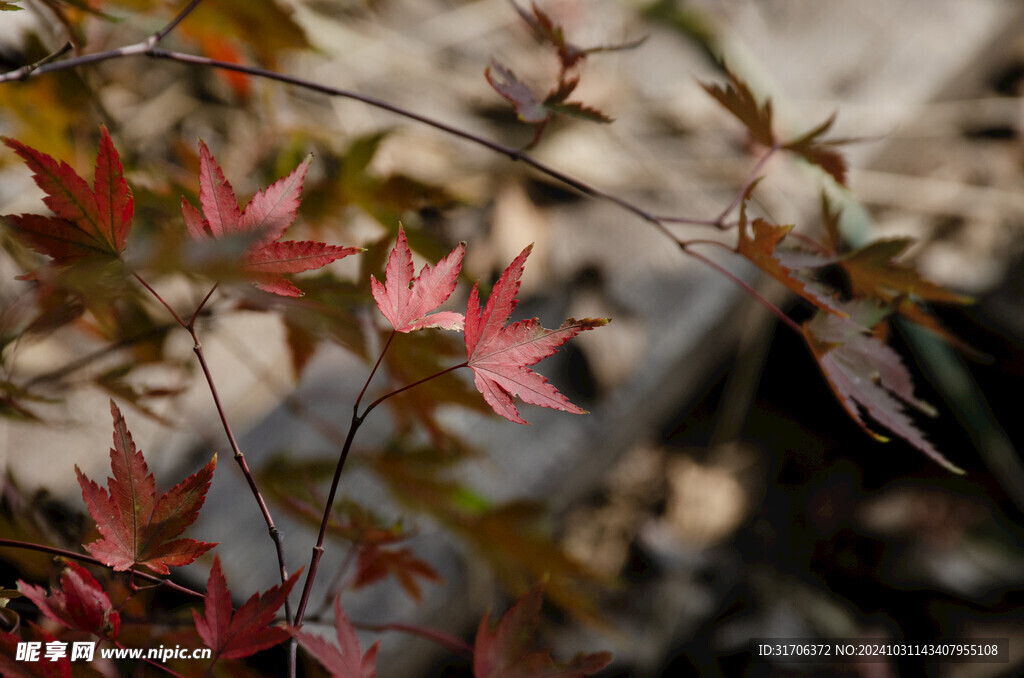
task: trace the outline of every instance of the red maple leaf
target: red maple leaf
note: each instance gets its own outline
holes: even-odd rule
[[[60,589],[53,588],[48,597],[44,588],[19,580],[18,585],[19,591],[33,602],[46,617],[66,628],[90,633],[103,637],[113,639],[119,634],[120,618],[118,612],[113,609],[110,599],[100,585],[84,567],[69,561],[65,565],[60,578]]]
[[[275,586],[261,594],[254,594],[236,611],[232,612],[231,595],[220,565],[219,556],[215,556],[214,564],[210,572],[204,604],[204,616],[193,610],[195,626],[204,643],[213,650],[216,658],[225,659],[237,659],[246,657],[283,642],[289,637],[288,630],[270,625],[298,578],[299,572],[294,573],[283,585]]]
[[[244,209],[240,209],[233,188],[204,142],[200,141],[200,212],[182,197],[182,208],[185,224],[189,234],[194,240],[218,239],[234,235],[248,235],[254,239],[242,257],[242,267],[254,280],[257,287],[267,292],[290,297],[302,296],[302,292],[281,275],[316,269],[361,250],[357,248],[336,246],[314,241],[278,241],[296,218],[302,187],[310,162],[309,157],[291,173],[255,195]]]
[[[295,629],[290,630],[305,650],[315,657],[334,678],[376,678],[376,660],[380,642],[375,644],[363,655],[354,628],[341,608],[339,596],[335,601],[335,625],[338,641],[337,647],[318,636]]]
[[[65,265],[89,257],[100,255],[118,257],[124,249],[133,218],[133,197],[125,180],[119,156],[105,127],[101,127],[101,135],[92,187],[68,165],[12,139],[3,137],[3,142],[21,157],[32,171],[35,182],[47,194],[43,201],[55,213],[52,217],[28,214],[6,216],[16,237],[33,249],[52,258],[56,265]]]
[[[540,585],[525,595],[506,612],[492,630],[488,613],[482,618],[477,632],[474,646],[473,673],[476,678],[580,678],[596,673],[609,664],[613,658],[609,652],[578,654],[569,664],[560,665],[555,662],[549,651],[531,651],[530,645],[537,628],[540,616],[544,586]]]
[[[397,579],[400,587],[412,598],[419,603],[422,599],[422,594],[417,577],[432,582],[441,582],[441,577],[430,565],[415,556],[409,548],[395,549],[384,549],[374,544],[367,544],[362,547],[359,553],[355,577],[352,586],[353,590],[365,587],[392,575]]]
[[[111,411],[114,422],[113,447],[110,452],[113,477],[108,479],[109,493],[87,477],[75,466],[86,505],[103,538],[84,546],[92,555],[118,571],[124,571],[136,565],[144,565],[158,574],[169,574],[168,565],[182,566],[190,563],[215,545],[190,539],[176,539],[196,518],[208,491],[216,463],[216,456],[201,470],[180,483],[162,496],[157,497],[154,476],[150,474],[142,452],[138,451],[118,407],[111,400]]]
[[[474,372],[476,387],[496,413],[515,423],[526,424],[513,403],[512,396],[518,396],[523,402],[577,414],[586,412],[573,404],[543,377],[527,367],[551,355],[564,343],[581,332],[605,325],[609,319],[568,319],[556,330],[544,329],[536,318],[505,326],[518,302],[516,298],[526,259],[532,248],[531,244],[523,250],[504,271],[494,287],[485,307],[480,309],[478,283],[474,285],[469,297],[465,322],[465,339],[468,356],[467,364]]]
[[[463,329],[464,318],[461,313],[449,312],[431,313],[450,297],[456,286],[465,249],[464,243],[460,243],[449,255],[438,262],[434,267],[424,263],[419,275],[414,277],[415,270],[403,226],[399,225],[399,233],[385,270],[385,283],[380,283],[371,274],[371,286],[373,295],[379,309],[397,332],[406,333],[429,327],[456,330]]]

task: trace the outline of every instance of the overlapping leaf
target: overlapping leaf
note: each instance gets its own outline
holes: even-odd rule
[[[125,246],[132,223],[134,207],[131,191],[125,181],[119,156],[105,127],[101,127],[101,135],[92,187],[68,165],[5,136],[3,142],[21,157],[32,171],[35,182],[47,194],[43,200],[55,217],[27,214],[6,216],[16,237],[30,247],[51,257],[55,265],[64,266],[88,257],[101,256],[119,257]]]
[[[816,281],[812,277],[797,271],[795,265],[786,266],[786,261],[776,249],[794,227],[790,225],[777,225],[760,218],[754,220],[752,224],[748,222],[746,214],[746,202],[749,197],[749,190],[741,205],[738,226],[737,252],[784,285],[789,289],[823,310],[840,315],[846,314],[839,309],[835,297],[837,292]],[[820,256],[802,256],[803,269],[831,264],[833,259]],[[787,257],[791,262],[794,257]]]
[[[65,565],[60,578],[60,588],[53,588],[48,596],[44,588],[21,581],[17,582],[19,591],[33,602],[46,617],[66,628],[89,633],[105,638],[116,639],[120,626],[120,616],[114,609],[108,596],[100,585],[84,567],[69,561]]]
[[[436,328],[459,330],[463,328],[464,318],[461,314],[453,312],[433,312],[450,297],[456,286],[466,245],[462,242],[447,256],[432,267],[425,263],[418,276],[414,276],[415,270],[404,229],[400,224],[396,244],[392,250],[385,271],[386,277],[383,285],[371,274],[371,289],[379,310],[388,320],[396,332],[406,333],[426,328]]]
[[[256,286],[267,292],[290,297],[301,296],[301,291],[282,276],[288,274],[317,269],[346,256],[359,252],[359,248],[335,246],[313,241],[278,241],[296,219],[303,184],[309,165],[309,158],[291,173],[255,195],[242,211],[239,207],[233,188],[204,142],[200,141],[200,211],[183,198],[182,207],[185,224],[189,234],[194,240],[217,239],[233,236],[250,237],[251,242],[242,258],[241,267],[255,282]]]
[[[219,556],[216,556],[209,576],[204,603],[204,614],[200,615],[197,610],[192,611],[196,630],[206,646],[213,650],[216,659],[240,659],[277,645],[289,638],[289,632],[284,628],[270,625],[299,577],[298,571],[281,585],[275,586],[261,594],[254,594],[236,611],[232,610],[231,595],[220,565]]]
[[[376,678],[376,660],[379,648],[379,642],[374,644],[367,652],[363,654],[353,626],[341,608],[340,597],[335,600],[335,625],[339,646],[335,646],[318,636],[294,629],[290,632],[298,639],[300,645],[315,658],[330,674],[333,678]]]
[[[611,653],[579,654],[567,664],[557,664],[549,652],[532,650],[531,646],[539,621],[544,589],[543,585],[534,588],[513,605],[492,629],[489,614],[485,614],[479,625],[474,644],[473,673],[475,678],[581,678],[598,672],[612,661]]]
[[[839,262],[848,276],[852,294],[858,297],[868,298],[887,303],[902,295],[908,295],[924,301],[958,304],[970,303],[971,298],[948,291],[939,285],[924,278],[914,269],[895,260],[915,241],[909,238],[893,238],[875,241],[842,257]]]
[[[149,471],[141,451],[137,450],[124,419],[116,405],[111,400],[111,411],[114,423],[114,446],[110,449],[112,476],[108,481],[109,493],[87,477],[75,466],[86,505],[103,538],[84,546],[92,555],[118,571],[124,571],[136,565],[144,565],[158,574],[169,574],[168,566],[182,566],[190,563],[215,545],[186,538],[176,539],[197,517],[210,485],[216,464],[216,456],[202,469],[159,497],[156,493],[155,479]]]
[[[505,326],[518,302],[516,298],[526,259],[532,249],[532,244],[523,250],[505,270],[494,287],[485,307],[480,308],[479,283],[474,285],[469,297],[465,322],[465,339],[469,366],[473,371],[477,388],[494,411],[512,422],[525,424],[511,398],[516,396],[527,403],[582,415],[583,410],[574,405],[543,377],[532,371],[528,367],[551,355],[564,343],[581,332],[606,325],[609,319],[568,319],[556,330],[544,329],[536,318]]]
[[[863,326],[873,326],[875,321],[864,319],[866,314],[879,314],[878,309],[862,302],[850,306],[851,319],[821,312],[803,325],[804,336],[834,393],[848,413],[865,431],[882,442],[888,439],[866,426],[858,408],[863,408],[875,421],[914,446],[948,469],[959,474],[963,472],[945,458],[914,424],[904,410],[902,402],[934,417],[934,408],[914,397],[912,379],[897,353],[866,331]]]

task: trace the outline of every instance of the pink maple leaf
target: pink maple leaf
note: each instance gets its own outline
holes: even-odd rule
[[[442,259],[433,267],[425,263],[418,276],[414,276],[415,270],[404,229],[400,224],[396,243],[391,253],[385,271],[386,277],[383,285],[371,275],[371,286],[373,295],[379,309],[397,332],[406,333],[429,327],[456,330],[463,329],[464,317],[459,312],[432,312],[447,300],[455,289],[465,249],[464,243],[460,243],[448,256]]]

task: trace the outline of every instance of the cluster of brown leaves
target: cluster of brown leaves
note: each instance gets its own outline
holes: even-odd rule
[[[958,345],[927,310],[926,303],[962,304],[971,301],[923,278],[917,271],[897,259],[913,242],[905,238],[882,240],[845,252],[839,226],[840,216],[823,193],[822,216],[826,237],[820,242],[806,237],[789,240],[795,226],[775,224],[763,218],[747,219],[747,203],[757,184],[756,179],[748,186],[740,205],[735,251],[816,308],[816,315],[802,325],[802,336],[836,396],[851,418],[876,440],[889,440],[868,427],[861,415],[863,409],[873,420],[955,473],[963,472],[938,451],[904,411],[904,404],[933,417],[936,410],[914,396],[912,378],[897,353],[886,345],[890,319],[897,317],[922,325]],[[845,159],[834,148],[842,142],[821,140],[834,121],[834,116],[794,141],[781,141],[773,128],[771,100],[759,103],[745,82],[727,68],[727,85],[703,84],[704,88],[743,124],[752,140],[771,151],[789,151],[820,168],[843,186],[847,169]],[[837,279],[845,282],[840,288],[832,282]]]

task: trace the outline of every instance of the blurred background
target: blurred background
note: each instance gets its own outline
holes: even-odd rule
[[[555,117],[532,153],[551,166],[658,214],[713,219],[732,199],[758,161],[746,131],[699,86],[724,80],[723,60],[773,105],[780,135],[795,136],[838,114],[831,134],[851,163],[848,192],[815,168],[778,156],[765,167],[751,210],[812,237],[821,232],[821,190],[843,207],[842,232],[853,243],[900,235],[918,240],[904,258],[930,279],[976,300],[971,306],[932,308],[944,326],[975,350],[959,351],[913,327],[897,327],[891,341],[913,373],[917,395],[940,413],[914,422],[966,476],[953,475],[901,440],[878,444],[851,421],[836,401],[803,341],[722,275],[687,257],[644,221],[485,149],[356,101],[164,61],[133,57],[0,86],[0,132],[65,161],[89,177],[101,122],[111,131],[136,199],[136,218],[127,256],[182,313],[196,307],[216,270],[181,244],[180,198],[197,203],[198,138],[207,142],[242,201],[314,153],[299,220],[287,237],[366,247],[366,253],[296,279],[306,297],[279,301],[241,284],[220,289],[199,327],[229,417],[282,527],[292,569],[307,561],[324,494],[354,401],[386,337],[367,290],[370,273],[380,278],[401,219],[419,261],[434,261],[461,240],[468,242],[463,281],[450,308],[459,309],[475,279],[487,287],[522,248],[534,242],[516,313],[554,327],[566,317],[612,317],[610,326],[581,336],[538,369],[590,415],[579,417],[523,405],[526,428],[493,417],[465,374],[395,400],[368,419],[343,480],[339,515],[352,522],[364,507],[379,526],[400,526],[401,540],[444,581],[420,580],[416,596],[391,581],[347,589],[341,601],[355,622],[413,622],[469,637],[488,605],[500,610],[546,574],[550,577],[542,641],[564,660],[579,650],[615,652],[605,676],[1017,676],[1024,665],[1022,603],[1024,467],[1018,455],[1024,330],[1021,230],[1024,226],[1024,5],[1004,0],[841,0],[548,0],[539,4],[579,47],[647,40],[634,49],[589,55],[574,97],[615,119],[611,124]],[[98,480],[108,475],[109,398],[116,399],[163,490],[220,452],[220,465],[203,514],[187,535],[216,542],[237,601],[275,583],[275,565],[261,519],[231,456],[191,352],[192,342],[151,299],[73,280],[49,295],[17,277],[41,263],[3,230],[0,263],[0,450],[5,468],[0,535],[72,548],[93,538],[73,467]],[[558,62],[506,0],[207,0],[166,40],[167,48],[266,67],[381,99],[517,148],[535,136],[482,76],[494,59],[541,93],[557,79]],[[34,62],[70,43],[85,54],[137,42],[166,24],[178,6],[151,2],[25,2],[25,11],[0,13],[0,62],[4,71]],[[963,638],[1010,638],[1011,662],[959,664],[917,658],[832,666],[772,663],[753,656],[751,638],[878,638],[922,642]],[[370,392],[379,394],[464,359],[458,338],[403,335]],[[472,675],[425,641],[385,634],[381,676]],[[19,158],[0,152],[0,214],[42,213],[41,195]],[[341,539],[329,543],[313,608],[349,584],[356,547]],[[737,257],[711,249],[708,255],[801,321],[810,311]],[[3,549],[2,587],[50,576],[49,558]],[[676,235],[730,241],[732,235],[679,225]],[[196,586],[205,582],[209,560],[180,575]],[[279,674],[283,653],[248,669]],[[173,616],[180,601],[156,600]]]

